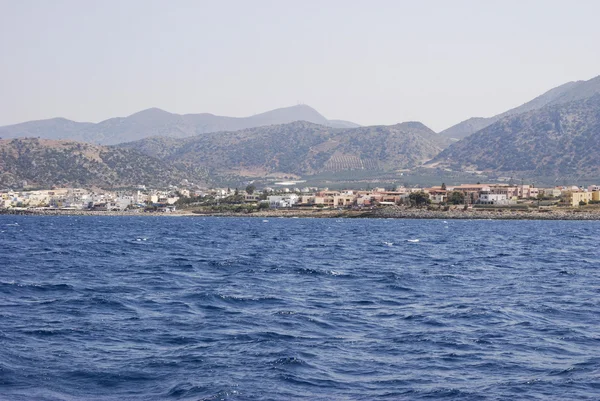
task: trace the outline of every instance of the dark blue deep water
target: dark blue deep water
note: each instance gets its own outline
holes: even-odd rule
[[[0,400],[367,400],[384,399],[531,400],[600,399],[600,222],[552,221],[497,221],[270,219],[155,217],[54,217],[0,216]]]

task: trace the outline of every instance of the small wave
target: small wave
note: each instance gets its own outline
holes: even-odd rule
[[[319,275],[328,274],[316,269],[308,268],[299,268],[295,270],[298,274],[309,275]]]
[[[327,270],[327,274],[334,276],[344,276],[344,273],[332,270],[328,271]]]
[[[200,399],[199,401],[208,401],[225,400],[233,397],[237,397],[240,393],[236,390],[222,390],[215,394]]]
[[[387,287],[388,288],[394,291],[405,292],[412,292],[415,290],[409,287],[393,284],[392,284]]]
[[[250,303],[248,302],[257,303],[278,303],[282,301],[281,299],[274,297],[245,297],[229,295],[219,295],[220,299],[227,302],[238,303]]]
[[[32,336],[42,337],[59,336],[57,335],[71,334],[73,330],[73,329],[68,330],[62,329],[35,329],[31,330],[26,330],[21,333]]]
[[[423,319],[424,317],[423,315],[417,314],[410,314],[402,318],[405,320],[416,320]]]
[[[221,267],[232,266],[236,264],[244,262],[240,259],[236,258],[229,258],[231,259],[216,260],[212,260],[208,262],[208,265],[215,267]]]
[[[57,284],[43,283],[18,283],[14,281],[6,282],[0,281],[0,286],[4,286],[11,287],[27,289],[44,292],[51,291],[73,291],[74,287],[68,284],[61,283]]]
[[[550,372],[549,373],[550,376],[568,376],[573,375],[576,370],[576,366],[572,366],[565,369],[555,370],[554,370]]]
[[[270,365],[277,366],[302,366],[307,365],[305,361],[299,358],[295,357],[282,357],[270,362]]]
[[[575,275],[578,274],[574,271],[566,270],[562,270],[558,273],[561,275]]]
[[[139,237],[135,237],[137,238],[127,239],[124,241],[125,243],[134,244],[142,244],[142,243],[147,241],[147,238]]]
[[[187,398],[199,395],[209,390],[205,387],[194,385],[191,383],[187,382],[185,383],[180,383],[176,385],[169,390],[167,394],[170,397],[183,398]]]
[[[86,380],[93,380],[106,386],[115,386],[126,381],[130,383],[134,382],[149,381],[156,380],[156,377],[139,372],[131,372],[123,371],[113,372],[90,370],[77,370],[67,373],[65,376],[76,382],[81,379]]]
[[[416,243],[421,241],[418,239],[408,239],[407,242]]]
[[[271,331],[267,331],[269,332],[260,332],[255,334],[255,336],[262,340],[279,341],[296,341],[300,338],[293,335],[287,334],[283,334]],[[252,339],[255,340],[254,336],[252,336]]]
[[[86,304],[93,304],[94,306],[102,308],[103,311],[108,310],[113,312],[117,310],[125,311],[130,312],[136,311],[122,302],[115,299],[105,297],[101,296],[92,296],[91,298],[79,300],[79,302]]]

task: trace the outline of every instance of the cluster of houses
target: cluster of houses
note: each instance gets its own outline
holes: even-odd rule
[[[563,205],[576,206],[594,201],[600,201],[600,186],[592,185],[587,188],[573,186],[569,187],[537,188],[532,185],[486,184],[462,184],[455,186],[436,186],[428,188],[413,188],[399,187],[392,191],[378,188],[368,191],[331,191],[325,190],[310,194],[300,194],[294,193],[273,195],[267,197],[270,207],[274,208],[298,206],[308,206],[339,207],[405,204],[410,203],[410,197],[411,193],[421,192],[427,194],[429,201],[434,204],[443,204],[448,203],[453,193],[457,192],[461,194],[462,203],[469,205],[477,204],[484,205],[496,205],[500,206],[516,204],[519,200],[536,199],[540,197],[560,199]]]
[[[284,188],[277,190],[266,188],[260,192],[247,193],[243,191],[234,193],[244,195],[245,202],[250,203],[268,202],[270,208],[286,208],[298,206],[338,208],[409,204],[413,193],[424,193],[430,203],[437,204],[456,203],[456,193],[460,194],[459,199],[463,205],[512,205],[521,200],[548,198],[555,199],[565,206],[576,206],[600,201],[600,186],[592,185],[586,188],[574,186],[569,187],[537,188],[532,185],[478,184],[445,185],[426,188],[416,188],[398,187],[392,191],[377,187],[371,190],[349,190],[335,191],[310,187],[299,189]],[[62,188],[47,190],[23,191],[0,191],[0,208],[35,208],[76,209],[111,211],[121,211],[131,209],[149,209],[166,212],[175,210],[175,203],[181,198],[209,196],[217,200],[232,196],[234,192],[230,189],[209,189],[193,191],[173,187],[166,190],[149,190],[142,186],[138,189],[125,191],[108,191],[77,188]]]
[[[106,211],[121,211],[129,209],[153,207],[165,212],[176,210],[174,205],[180,196],[189,196],[189,190],[180,190],[176,193],[172,190],[165,191],[140,189],[127,191],[108,191],[77,188],[58,188],[47,190],[19,191],[8,190],[0,192],[0,208],[12,208],[16,209],[23,208],[38,209],[87,210]]]

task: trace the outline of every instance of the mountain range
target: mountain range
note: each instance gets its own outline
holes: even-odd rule
[[[458,169],[469,169],[501,172],[505,175],[514,175],[518,177],[548,177],[556,180],[589,178],[600,178],[600,107],[600,93],[591,97],[560,104],[551,105],[510,117],[506,117],[452,145],[435,157],[428,165],[434,166],[443,165]]]
[[[36,121],[0,128],[0,138],[37,137],[41,139],[5,139],[0,142],[0,185],[25,180],[45,185],[93,183],[114,186],[176,182],[186,178],[194,182],[222,177],[263,177],[271,175],[289,175],[302,176],[344,172],[351,175],[358,171],[366,171],[373,176],[421,166],[445,168],[455,171],[480,170],[495,174],[548,178],[547,182],[564,177],[586,177],[600,181],[600,162],[596,155],[600,154],[600,76],[587,81],[570,82],[553,89],[522,105],[489,118],[472,118],[437,134],[419,122],[406,122],[394,125],[361,127],[349,122],[328,120],[312,108],[303,105],[280,109],[245,118],[220,117],[209,114],[173,114],[157,109],[149,109],[124,118],[113,118],[97,124],[75,122],[63,119]]]
[[[185,168],[196,165],[205,167],[214,175],[266,176],[270,174],[309,175],[321,173],[353,170],[391,171],[397,169],[415,167],[430,159],[442,150],[437,134],[420,122],[409,122],[388,126],[374,126],[344,129],[338,129],[303,121],[228,132],[208,133],[178,140],[172,138],[156,137],[119,145],[120,148],[138,151]]]
[[[77,122],[62,118],[33,121],[12,125],[0,127],[0,138],[6,139],[28,137],[38,137],[42,139],[53,139],[70,140],[105,145],[110,145],[138,140],[149,137],[159,136],[173,138],[182,138],[202,134],[221,131],[233,131],[257,127],[289,123],[296,121],[306,121],[334,128],[354,128],[360,125],[348,121],[338,120],[329,120],[306,104],[272,110],[248,117],[239,118],[235,117],[218,116],[207,113],[179,115],[156,108],[144,110],[126,117],[113,118],[97,123]]]
[[[600,92],[600,76],[586,81],[576,81],[567,83],[552,89],[524,104],[489,118],[477,117],[473,117],[459,123],[440,132],[441,136],[454,141],[462,139],[504,118],[517,115],[548,106],[564,104],[574,101],[588,98]]]

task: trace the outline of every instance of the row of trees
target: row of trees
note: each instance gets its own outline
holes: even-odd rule
[[[416,206],[423,206],[432,203],[428,194],[422,191],[419,192],[414,192],[409,195],[409,201],[411,205]],[[463,192],[457,191],[452,191],[448,196],[446,203],[454,205],[459,205],[465,203],[465,196]]]

